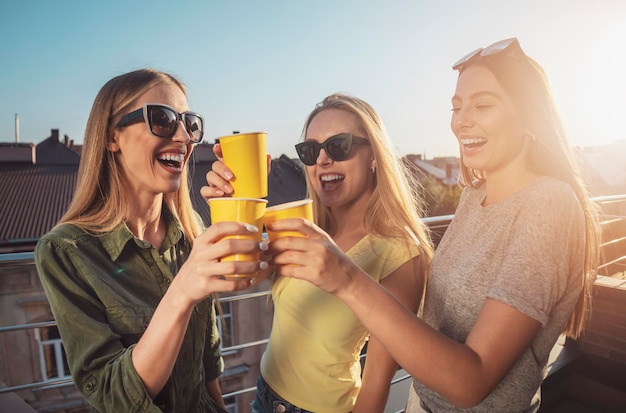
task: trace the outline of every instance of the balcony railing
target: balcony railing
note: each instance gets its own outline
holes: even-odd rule
[[[599,206],[601,211],[602,239],[601,250],[603,259],[600,268],[600,274],[610,276],[623,271],[626,267],[626,194],[620,195],[597,197],[593,199]],[[72,378],[65,378],[38,382],[21,384],[0,388],[0,395],[8,393],[39,389],[49,389],[73,385]],[[453,215],[429,217],[423,219],[431,227],[435,244],[439,241],[452,219]],[[0,266],[5,264],[18,263],[25,265],[34,264],[34,254],[30,252],[20,253],[0,254]],[[55,321],[43,322],[0,327],[0,334],[18,331],[51,327],[56,327]],[[270,290],[251,293],[243,293],[227,297],[220,298],[220,302],[225,303],[270,296]],[[223,353],[239,351],[267,344],[268,338],[260,340],[242,343],[223,348]],[[400,370],[393,381],[392,387],[399,384],[408,385],[409,375]],[[249,387],[225,394],[225,398],[232,397],[255,391],[255,387]]]

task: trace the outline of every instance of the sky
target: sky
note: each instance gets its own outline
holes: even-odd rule
[[[546,70],[572,146],[603,146],[626,138],[626,0],[314,0],[226,0],[79,1],[13,0],[0,3],[0,142],[16,141],[16,113],[19,120],[19,141],[37,143],[50,136],[51,128],[81,144],[90,108],[99,89],[114,76],[147,66],[172,73],[186,84],[190,109],[205,116],[207,142],[235,131],[267,131],[269,152],[273,156],[295,156],[293,145],[300,141],[303,123],[315,104],[333,92],[345,92],[366,100],[380,113],[398,155],[421,154],[427,158],[458,155],[458,147],[449,125],[456,75],[450,66],[466,53],[505,38],[517,37],[526,53],[537,60]]]

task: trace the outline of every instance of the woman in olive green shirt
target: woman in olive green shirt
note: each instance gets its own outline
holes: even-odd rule
[[[97,95],[87,123],[76,191],[71,205],[59,224],[39,241],[35,253],[37,268],[57,322],[75,384],[96,412],[224,412],[224,404],[217,379],[223,368],[212,293],[249,287],[250,281],[227,281],[222,275],[254,272],[267,266],[264,262],[219,262],[220,257],[237,252],[258,252],[264,245],[244,240],[220,242],[224,236],[259,230],[252,225],[233,223],[215,224],[205,231],[190,202],[187,165],[195,143],[202,139],[204,124],[201,116],[189,111],[184,86],[172,76],[155,70],[143,69],[118,76],[105,84]]]

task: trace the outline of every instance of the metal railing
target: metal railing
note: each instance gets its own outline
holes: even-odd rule
[[[626,268],[626,194],[619,195],[596,197],[592,199],[600,206],[602,220],[603,238],[601,246],[601,251],[610,250],[610,254],[603,254],[604,258],[599,269],[607,272],[611,268]],[[0,394],[26,390],[55,388],[73,384],[72,379],[65,378],[5,387],[0,389]],[[435,235],[442,236],[452,219],[453,215],[444,216],[429,217],[423,218]],[[34,264],[34,253],[30,252],[18,253],[0,254],[0,264],[7,263]],[[22,330],[50,327],[56,327],[56,321],[42,322],[0,327],[0,334]],[[260,291],[260,292],[240,294],[227,297],[221,297],[220,302],[232,302],[257,298],[270,295],[270,290]],[[269,339],[263,339],[222,348],[223,353],[231,351],[238,351],[265,344]],[[224,394],[224,398],[236,396],[256,390],[255,386]],[[399,383],[411,377],[407,374],[396,378],[392,381],[392,385]]]

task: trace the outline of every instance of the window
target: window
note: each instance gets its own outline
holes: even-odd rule
[[[40,358],[40,366],[42,377],[44,381],[49,380],[67,378],[71,377],[69,368],[65,353],[58,330],[56,326],[41,328],[34,330],[36,339],[38,342]]]
[[[233,327],[232,302],[221,302],[219,304],[221,308],[218,319],[218,327],[220,334],[222,342],[222,348],[229,347],[234,345],[233,334]]]
[[[225,407],[227,412],[230,413],[238,413],[237,405],[235,397],[227,397],[229,398],[224,398]]]

